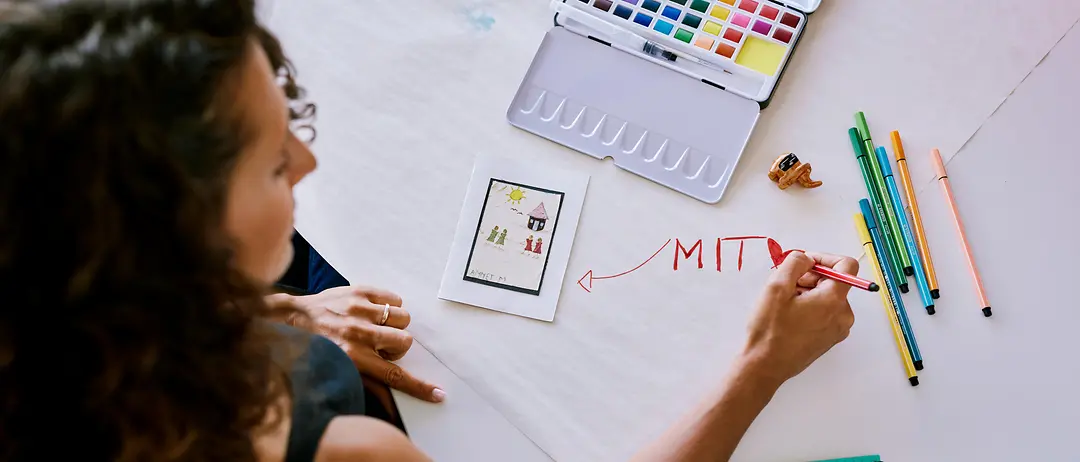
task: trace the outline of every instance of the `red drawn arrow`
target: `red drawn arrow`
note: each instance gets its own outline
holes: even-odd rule
[[[593,276],[593,271],[589,270],[583,277],[579,279],[578,284],[587,292],[591,293],[592,286],[594,280],[612,279],[629,274],[639,269],[644,266],[652,260],[670,244],[671,239],[668,239],[663,246],[642,263],[635,267],[627,271],[618,274],[607,276]]]

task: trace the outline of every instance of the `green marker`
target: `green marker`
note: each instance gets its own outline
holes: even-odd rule
[[[862,141],[856,128],[850,128],[848,132],[850,140],[862,173],[870,201],[875,213],[879,227],[885,225],[887,213],[885,208],[883,199],[889,196],[880,196],[880,191],[874,186],[874,177],[869,155],[864,150]],[[888,262],[882,261],[881,265],[890,264],[893,274],[897,275],[898,288],[903,294],[909,290],[905,279],[898,276],[902,274],[902,269],[897,251],[894,247],[888,244],[885,238],[889,234],[882,232],[885,243],[883,251],[889,255]]]
[[[883,205],[888,213],[888,227],[883,231],[886,231],[886,240],[890,246],[901,256],[899,261],[904,271],[896,274],[909,276],[913,274],[913,265],[904,247],[897,214],[904,212],[895,210],[892,203],[889,199],[889,195],[884,178],[883,171],[875,155],[875,149],[863,112],[855,113],[856,123],[865,151],[868,155],[874,176],[874,180],[883,201]],[[904,282],[902,292],[906,293],[906,278],[900,277]]]
[[[835,459],[811,461],[812,462],[882,462],[881,456],[877,455],[869,455],[865,456],[852,457]]]

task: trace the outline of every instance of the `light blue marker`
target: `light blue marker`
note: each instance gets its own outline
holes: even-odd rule
[[[885,279],[885,284],[891,296],[900,326],[904,334],[913,363],[916,370],[923,370],[922,357],[915,338],[913,330],[897,286],[897,277],[890,267],[888,252],[884,251],[885,245],[868,200],[860,198],[859,205],[871,236],[874,248]]]
[[[906,249],[914,266],[914,274],[918,291],[928,314],[933,315],[935,311],[935,306],[930,293],[929,284],[921,262],[909,221],[901,202],[900,196],[885,148],[880,146],[876,150],[876,156],[881,164],[886,185],[894,208],[897,212],[897,217]]]

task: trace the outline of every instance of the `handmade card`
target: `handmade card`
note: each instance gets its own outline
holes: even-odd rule
[[[553,320],[588,182],[588,176],[580,173],[556,170],[494,157],[477,158],[439,293],[439,298],[546,321]]]

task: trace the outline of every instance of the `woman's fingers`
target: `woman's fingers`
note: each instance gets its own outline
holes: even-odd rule
[[[822,278],[819,274],[812,272],[807,272],[798,279],[797,284],[798,287],[807,289],[811,289],[815,288]]]
[[[835,255],[810,252],[806,254],[820,265],[829,267],[839,272],[854,275],[858,273],[859,266],[858,261],[850,257],[839,256]],[[816,284],[816,288],[829,292],[836,296],[845,297],[852,286],[825,278],[819,278]]]
[[[807,252],[806,255],[812,258],[818,264],[849,274],[856,274],[858,269],[858,262],[852,258],[830,254],[814,252]]]
[[[386,304],[399,307],[403,306],[403,301],[401,297],[395,293],[382,289],[371,287],[355,287],[355,294],[368,300],[374,304],[380,306],[380,307]]]
[[[344,314],[351,316],[362,318],[373,324],[405,329],[411,323],[411,315],[403,308],[390,304],[384,304],[378,305],[367,300],[361,297],[357,297],[352,302]],[[387,317],[383,324],[383,314],[386,313]]]
[[[387,319],[384,325],[387,326],[399,329],[403,329],[407,328],[411,321],[411,316],[407,310],[398,306],[390,305]],[[377,324],[381,319],[383,310],[385,310],[385,304],[380,310],[379,319],[375,320]]]
[[[413,338],[407,331],[391,327],[366,324],[356,324],[345,328],[341,335],[347,341],[357,346],[362,345],[380,353],[388,359],[394,360],[402,358],[412,346]]]
[[[441,402],[445,397],[445,393],[434,385],[417,378],[397,365],[383,359],[375,354],[363,355],[358,358],[354,358],[354,361],[361,372],[378,380],[390,387],[404,392],[419,399],[430,402]]]

